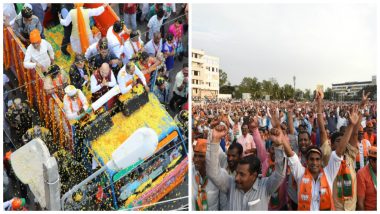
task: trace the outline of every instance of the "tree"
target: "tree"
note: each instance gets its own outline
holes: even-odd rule
[[[233,93],[235,89],[234,87],[229,85],[225,85],[225,86],[220,87],[220,89],[219,93],[222,94],[231,94]]]
[[[274,99],[280,99],[280,95],[281,91],[279,84],[277,82],[273,84],[272,93],[273,100]]]
[[[219,86],[220,88],[226,85],[230,85],[229,81],[228,80],[228,76],[226,72],[225,72],[221,69],[219,69]]]
[[[294,89],[291,85],[287,84],[286,83],[283,87],[283,96],[285,100],[286,100],[290,99],[294,97]]]
[[[263,96],[264,95],[272,95],[273,89],[273,85],[271,81],[263,80],[262,85]]]
[[[332,100],[333,96],[333,92],[331,88],[328,87],[325,91],[324,94],[324,99],[327,100]]]
[[[298,102],[299,101],[304,99],[304,92],[302,90],[298,89],[296,89],[295,94],[295,98]]]
[[[257,99],[261,98],[261,84],[256,77],[252,78],[248,77],[244,77],[242,81],[239,88],[242,93],[250,93],[252,99]]]
[[[306,89],[305,91],[304,98],[307,100],[311,100],[311,90],[310,89]]]

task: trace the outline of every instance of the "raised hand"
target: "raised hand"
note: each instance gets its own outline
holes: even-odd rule
[[[227,131],[227,130],[226,126],[222,125],[217,125],[212,131],[212,143],[220,143],[220,141],[225,135],[226,137]]]
[[[351,109],[349,113],[348,114],[348,118],[351,124],[356,125],[359,121],[359,117],[358,106],[356,105],[354,105]]]
[[[269,112],[271,116],[271,122],[273,127],[276,128],[280,128],[280,121],[277,115],[276,109],[275,108],[271,108],[270,107]]]
[[[279,146],[284,144],[287,140],[287,139],[284,135],[281,129],[279,128],[272,128],[270,131],[270,139],[274,144],[275,146]]]
[[[286,107],[288,111],[292,111],[296,105],[296,101],[294,99],[290,99],[287,103]]]
[[[259,124],[257,116],[253,116],[255,117],[251,117],[249,123],[250,128],[255,129],[259,127]]]
[[[315,99],[317,103],[317,104],[321,104],[324,96],[324,93],[321,91],[317,90],[316,92],[316,96]]]
[[[369,100],[371,99],[369,97],[370,93],[371,92],[369,92],[365,94],[365,93],[364,89],[362,95],[362,100],[360,104],[360,108],[362,108],[366,105],[367,105]]]

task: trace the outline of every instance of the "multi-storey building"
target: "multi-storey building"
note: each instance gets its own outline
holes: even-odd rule
[[[217,57],[206,55],[204,50],[193,49],[192,52],[192,97],[197,98],[204,98],[206,97],[212,99],[217,98],[219,93],[219,58]]]

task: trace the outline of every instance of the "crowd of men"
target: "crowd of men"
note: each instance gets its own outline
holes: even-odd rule
[[[130,3],[126,4],[113,4],[112,7],[119,9],[120,20],[115,21],[107,30],[106,36],[102,37],[96,26],[93,18],[104,13],[109,4],[104,4],[97,8],[86,8],[83,3],[67,4],[3,4],[4,26],[11,27],[14,33],[25,46],[26,50],[22,65],[27,69],[35,69],[42,74],[43,88],[47,94],[56,94],[62,102],[67,119],[72,120],[79,120],[91,111],[90,104],[95,102],[116,86],[120,88],[121,94],[131,93],[135,86],[142,85],[145,91],[154,93],[173,116],[182,109],[187,108],[188,84],[188,63],[182,61],[188,50],[186,38],[187,38],[188,8],[187,4],[173,4],[169,3],[145,4]],[[12,148],[13,151],[36,137],[43,138],[48,146],[53,141],[50,130],[43,127],[40,119],[34,119],[35,110],[25,101],[17,97],[12,97],[7,94],[5,118],[10,125],[10,137],[16,148]],[[55,50],[45,37],[44,20],[46,12],[53,17],[50,24],[63,26],[63,37],[60,48],[61,54],[75,58],[67,67],[60,67],[56,62]],[[23,203],[5,191],[4,201],[9,199],[7,209],[23,209]],[[7,167],[3,173],[7,181],[17,180],[11,171],[11,167]],[[115,102],[115,96],[104,105],[107,110],[111,108]],[[20,197],[29,200],[23,186]],[[181,64],[180,68],[175,68],[175,62]],[[4,157],[4,162],[10,163],[9,155],[8,159]],[[17,90],[10,87],[8,91]],[[70,44],[72,51],[67,48]]]
[[[376,103],[369,100],[369,93],[363,94],[361,102],[357,103],[323,101],[323,92],[317,91],[313,102],[296,102],[295,100],[277,101],[230,100],[192,105],[192,147],[194,152],[192,172],[193,178],[191,196],[194,210],[346,210],[350,211],[361,210],[377,210],[377,153],[376,122],[377,108]]]

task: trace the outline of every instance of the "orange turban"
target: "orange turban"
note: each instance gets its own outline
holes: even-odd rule
[[[8,151],[7,153],[6,151],[5,158],[8,162],[9,161],[11,157],[12,152],[11,151]]]
[[[197,139],[197,143],[194,148],[194,152],[206,153],[207,147],[207,140],[205,139]]]
[[[37,43],[41,42],[41,40],[40,31],[37,29],[35,29],[31,31],[30,36],[30,42],[33,43]]]
[[[12,202],[12,210],[18,210],[22,208],[25,204],[25,200],[23,197],[22,199],[18,198],[14,198]]]

